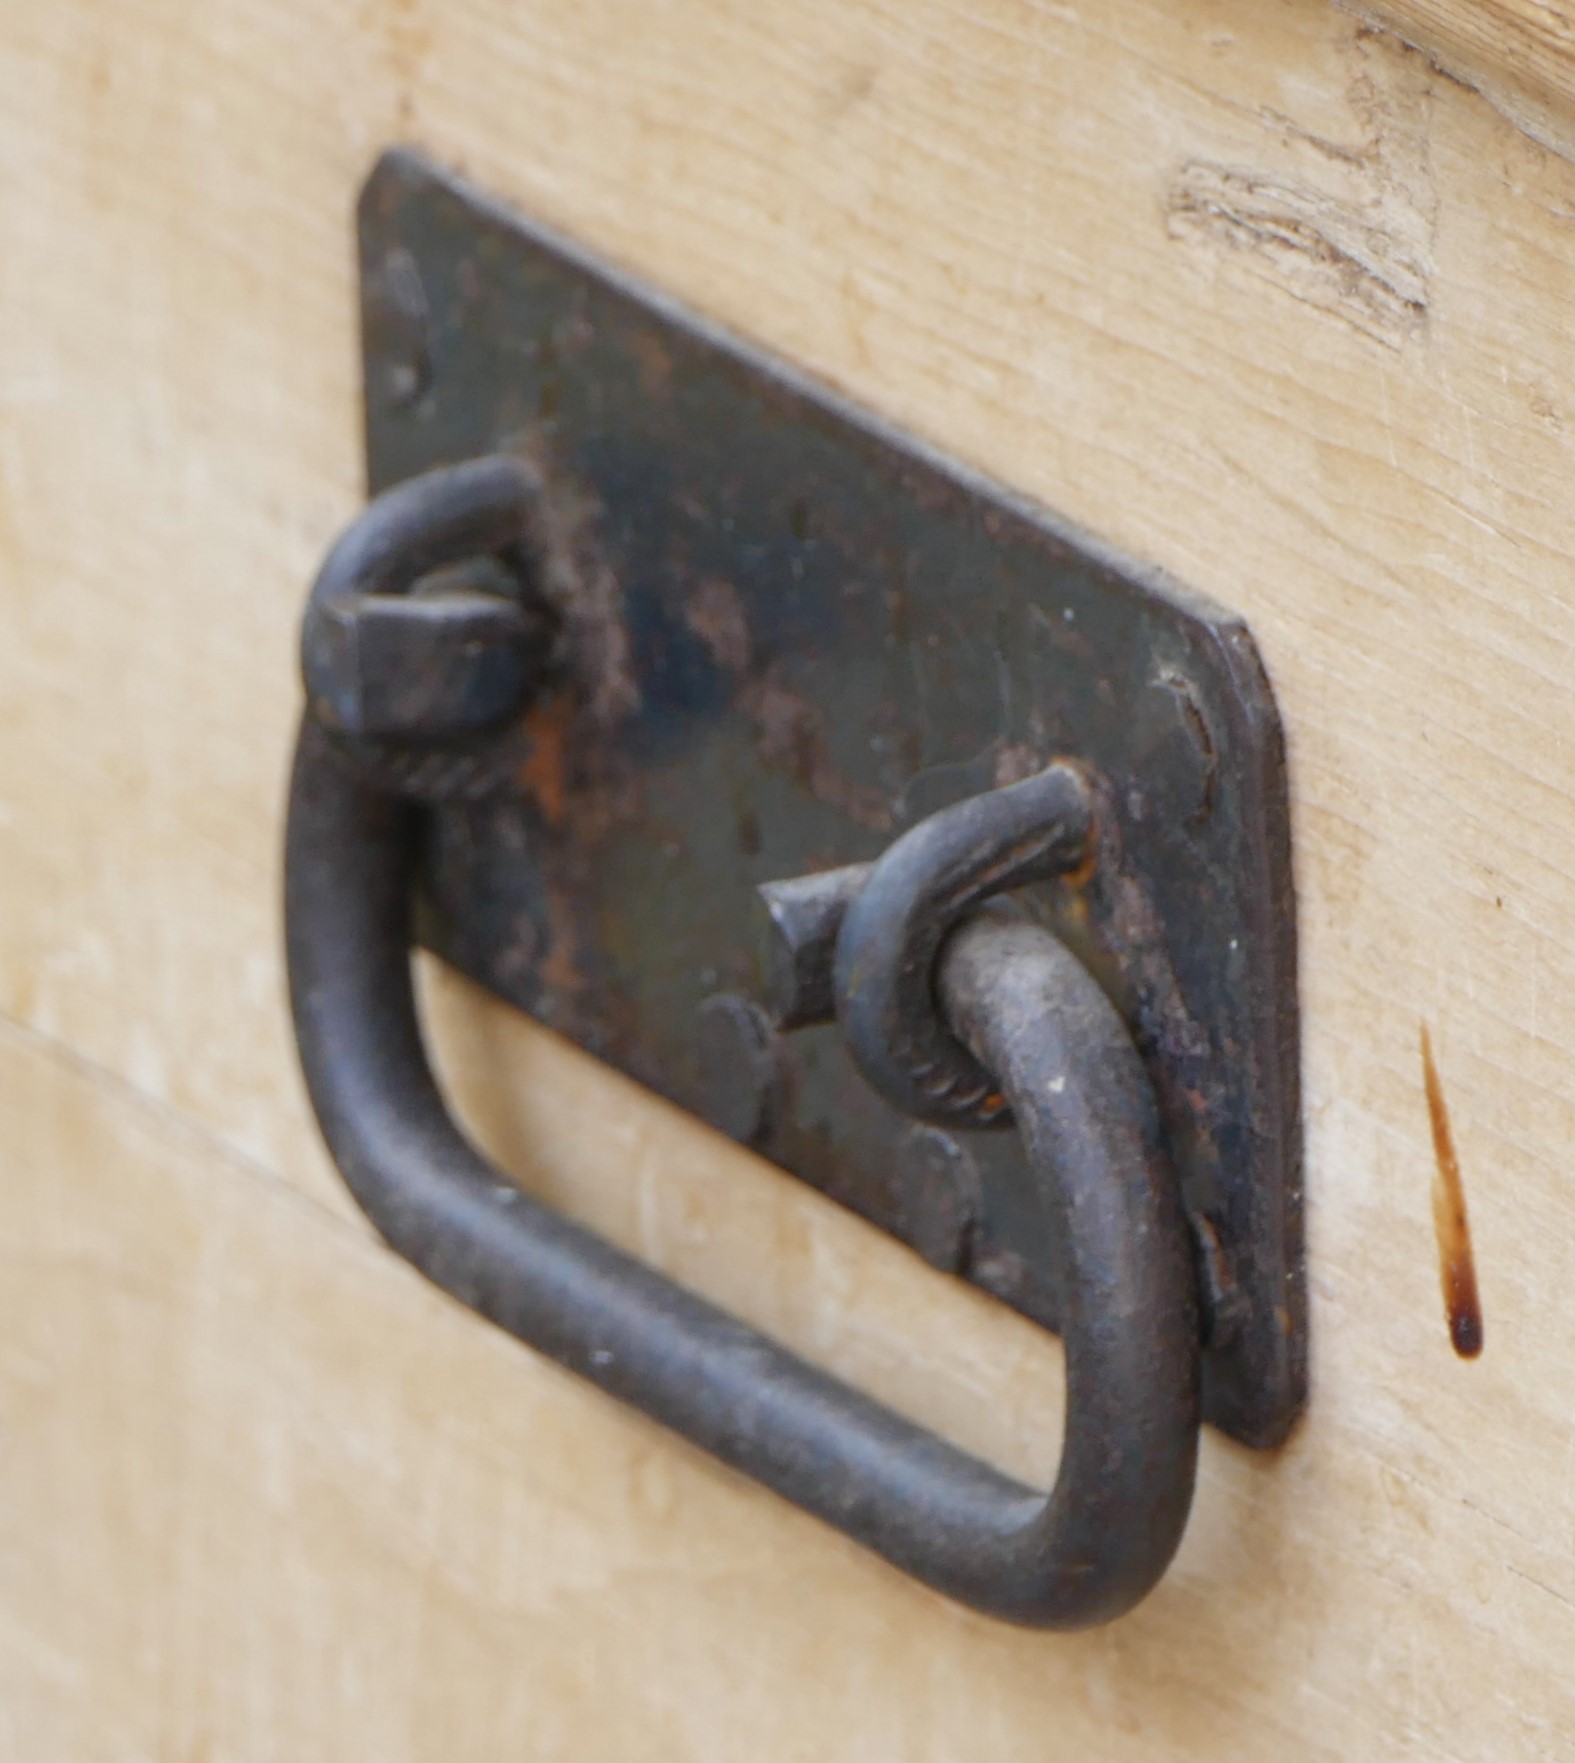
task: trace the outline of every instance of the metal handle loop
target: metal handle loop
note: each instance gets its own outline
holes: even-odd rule
[[[964,1047],[934,1005],[934,986],[938,954],[955,925],[990,896],[1075,868],[1083,859],[1094,821],[1090,791],[1075,769],[1062,763],[1012,785],[964,800],[908,829],[874,864],[841,921],[833,958],[833,993],[844,1040],[867,1081],[900,1111],[916,1118],[976,1126],[1004,1125],[1012,1118],[991,1069]]]
[[[518,716],[545,664],[552,635],[540,584],[547,571],[543,493],[539,474],[522,458],[498,453],[427,472],[393,487],[343,533],[326,558],[310,592],[301,631],[301,664],[309,711],[347,763],[385,792],[429,802],[478,799],[506,786],[527,756]],[[440,570],[492,562],[490,576],[427,595],[415,591]]]
[[[419,580],[440,569],[515,549],[537,574],[542,563],[541,483],[526,461],[511,455],[492,455],[407,480],[379,498],[374,510],[351,525],[330,551],[312,587],[302,625],[301,662],[309,704],[315,719],[347,736],[432,739],[473,734],[512,718],[530,684],[532,626],[520,594],[456,590],[428,599],[411,594]]]
[[[1084,968],[1046,931],[982,915],[959,928],[941,950],[935,977],[946,1022],[1000,1084],[1024,1138],[1036,1191],[1060,1246],[1068,1419],[1057,1483],[1046,1496],[881,1406],[524,1194],[471,1145],[447,1112],[423,1045],[409,972],[419,810],[371,784],[335,757],[328,734],[309,717],[302,728],[292,780],[285,863],[286,944],[295,1027],[310,1098],[331,1152],[353,1194],[388,1243],[443,1289],[499,1326],[852,1536],[925,1583],[979,1610],[1022,1624],[1072,1630],[1112,1619],[1136,1603],[1162,1575],[1180,1539],[1192,1497],[1199,1409],[1199,1344],[1192,1265],[1177,1185],[1160,1152],[1153,1096],[1121,1019]]]

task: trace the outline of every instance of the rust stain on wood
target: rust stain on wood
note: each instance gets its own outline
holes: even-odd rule
[[[1425,1022],[1420,1025],[1420,1047],[1436,1163],[1432,1197],[1434,1224],[1440,1259],[1440,1276],[1451,1342],[1458,1356],[1471,1360],[1481,1353],[1484,1343],[1484,1327],[1463,1184],[1447,1106],[1432,1049],[1429,1031]]]

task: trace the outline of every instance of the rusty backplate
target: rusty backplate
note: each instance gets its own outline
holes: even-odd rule
[[[755,1117],[716,1095],[716,995],[764,996],[759,883],[871,858],[919,816],[1069,755],[1090,768],[1101,798],[1099,854],[1085,875],[1035,891],[1028,905],[1076,948],[1122,1010],[1150,1070],[1194,1229],[1206,1312],[1205,1416],[1259,1446],[1283,1439],[1306,1395],[1295,932],[1283,746],[1271,688],[1242,623],[995,485],[918,447],[823,389],[475,192],[410,151],[380,161],[359,206],[368,460],[373,492],[434,465],[504,448],[530,455],[548,481],[553,562],[546,588],[561,621],[562,670],[530,715],[531,752],[512,795],[438,810],[432,821],[425,906],[427,938],[462,970],[657,1091],[713,1117]],[[763,1153],[893,1233],[921,1239],[935,1222],[903,1204],[897,1172],[937,1155],[860,1080],[832,1027],[785,1038],[786,1099],[764,1123]],[[1014,1135],[968,1135],[979,1191],[959,1270],[1048,1326],[1059,1311],[1045,1224],[1031,1208]]]

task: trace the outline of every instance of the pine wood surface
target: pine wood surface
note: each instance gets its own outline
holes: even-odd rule
[[[1575,10],[1561,0],[1370,0],[1350,0],[1352,7],[1393,29],[1408,43],[1430,52],[1446,71],[1479,90],[1519,126],[1562,153],[1575,157]]]
[[[0,13],[0,1665],[0,1758],[80,1760],[864,1757],[920,1760],[1558,1757],[1575,1753],[1575,1188],[1575,777],[1571,291],[1575,171],[1421,53],[1322,0],[838,3],[438,0],[61,0]],[[1207,1437],[1196,1514],[1173,1575],[1133,1619],[1085,1638],[1022,1636],[958,1612],[461,1313],[375,1244],[316,1146],[287,1040],[278,943],[278,848],[301,596],[316,559],[361,498],[350,203],[379,146],[409,138],[717,318],[1250,617],[1290,730],[1301,913],[1314,1389],[1307,1424],[1273,1459]],[[835,1368],[1026,1474],[1051,1474],[1060,1426],[1056,1344],[439,973],[432,984],[438,1039],[467,1115],[519,1177]],[[1449,1349],[1430,1214],[1434,1159],[1417,1037],[1429,1023],[1475,1234],[1488,1344],[1469,1365]]]

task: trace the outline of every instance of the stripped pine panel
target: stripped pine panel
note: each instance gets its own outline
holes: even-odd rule
[[[826,1756],[1023,1759],[1060,1745],[1100,1759],[1573,1754],[1575,1364],[1567,1312],[1575,1282],[1575,655],[1575,378],[1568,323],[1575,170],[1398,37],[1320,0],[1114,0],[1100,8],[1010,0],[814,0],[767,10],[736,0],[462,0],[61,0],[0,15],[0,1302],[0,1756],[164,1759]],[[318,1150],[292,1064],[278,954],[278,848],[303,583],[360,494],[350,203],[379,146],[407,138],[907,426],[1245,613],[1268,660],[1289,728],[1302,925],[1314,1382],[1306,1425],[1274,1459],[1207,1438],[1197,1511],[1176,1571],[1130,1622],[1075,1640],[1016,1635],[953,1610],[446,1305],[374,1244]],[[436,1034],[466,1113],[522,1179],[819,1358],[1008,1465],[1048,1476],[1059,1426],[1056,1344],[439,974]],[[1469,1363],[1451,1349],[1432,1217],[1440,1117],[1474,1239],[1486,1347]]]

